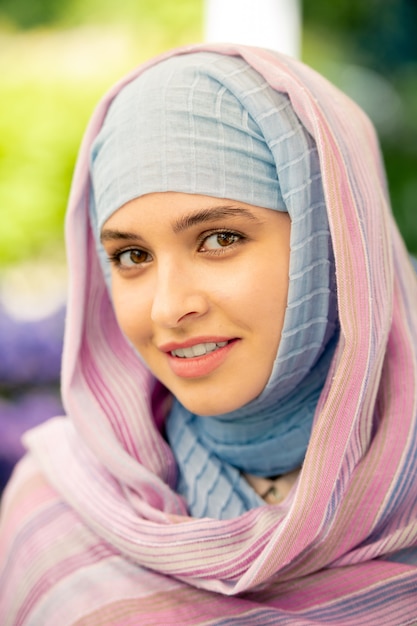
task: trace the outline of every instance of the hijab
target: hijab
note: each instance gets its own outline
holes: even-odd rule
[[[197,52],[171,58],[147,70],[123,89],[113,102],[101,130],[93,144],[91,174],[93,191],[90,208],[98,250],[104,268],[108,269],[99,240],[101,227],[114,211],[132,199],[153,192],[173,191],[239,200],[274,210],[289,212],[292,221],[289,296],[281,342],[272,373],[263,393],[247,405],[222,416],[200,416],[192,414],[177,401],[167,421],[167,435],[179,468],[179,480],[176,488],[185,498],[192,516],[223,518],[235,516],[263,503],[242,476],[241,471],[263,476],[283,474],[301,466],[307,448],[315,409],[327,374],[333,352],[336,317],[334,266],[317,150],[314,142],[297,117],[287,96],[272,89],[261,75],[240,57],[227,57],[211,52]]]

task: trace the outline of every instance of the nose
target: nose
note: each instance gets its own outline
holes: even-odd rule
[[[174,328],[182,325],[191,320],[206,314],[209,308],[209,301],[201,280],[191,268],[185,268],[171,262],[160,262],[154,280],[155,280],[151,312],[151,318],[153,322],[166,328]]]

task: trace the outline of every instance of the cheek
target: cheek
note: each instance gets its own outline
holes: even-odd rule
[[[132,343],[136,346],[143,338],[147,331],[147,321],[150,317],[145,297],[139,298],[137,291],[123,290],[117,288],[117,286],[113,288],[112,295],[113,306],[117,321],[121,330]]]
[[[271,267],[271,262],[267,258],[264,263],[259,264],[258,266],[248,265],[240,271],[236,267],[236,271],[232,272],[227,283],[219,292],[219,296],[225,301],[235,302],[241,313],[255,318],[261,314],[260,321],[264,317],[269,318],[279,325],[284,318],[288,296],[288,266],[284,263],[277,267]]]
[[[281,337],[287,305],[288,297],[288,279],[286,266],[276,268],[271,271],[270,264],[264,266],[264,271],[254,277],[252,289],[250,306],[249,310],[254,328],[256,328],[258,336],[263,343],[265,357],[275,359],[278,349]]]
[[[278,271],[269,275],[268,280],[262,285],[262,296],[266,311],[272,316],[273,316],[280,326],[282,325],[284,318],[288,300],[288,293],[289,281],[287,276],[280,271]]]

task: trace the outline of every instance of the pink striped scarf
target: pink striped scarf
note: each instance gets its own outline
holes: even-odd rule
[[[276,89],[288,93],[296,113],[317,142],[335,256],[341,336],[329,375],[317,408],[310,442],[299,481],[283,505],[259,507],[231,520],[188,518],[183,500],[174,491],[176,468],[172,453],[161,434],[164,399],[118,329],[100,269],[88,220],[89,183],[87,174],[89,149],[115,93],[146,65],[117,85],[98,106],[87,131],[76,168],[67,221],[70,285],[63,369],[63,396],[69,419],[58,417],[26,435],[29,454],[20,465],[4,499],[0,541],[0,623],[4,626],[20,625],[171,624],[285,624],[398,625],[417,622],[417,436],[417,280],[391,214],[377,141],[370,123],[357,106],[310,69],[295,60],[259,49],[225,45],[189,47],[176,53],[205,49],[243,56]]]

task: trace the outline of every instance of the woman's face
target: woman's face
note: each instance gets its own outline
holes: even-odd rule
[[[217,415],[235,410],[257,397],[262,391],[270,376],[280,340],[287,300],[289,265],[290,220],[287,214],[240,202],[199,195],[168,192],[149,194],[130,201],[108,219],[102,230],[101,239],[112,265],[112,297],[117,318],[121,328],[157,378],[191,411],[200,415]]]

